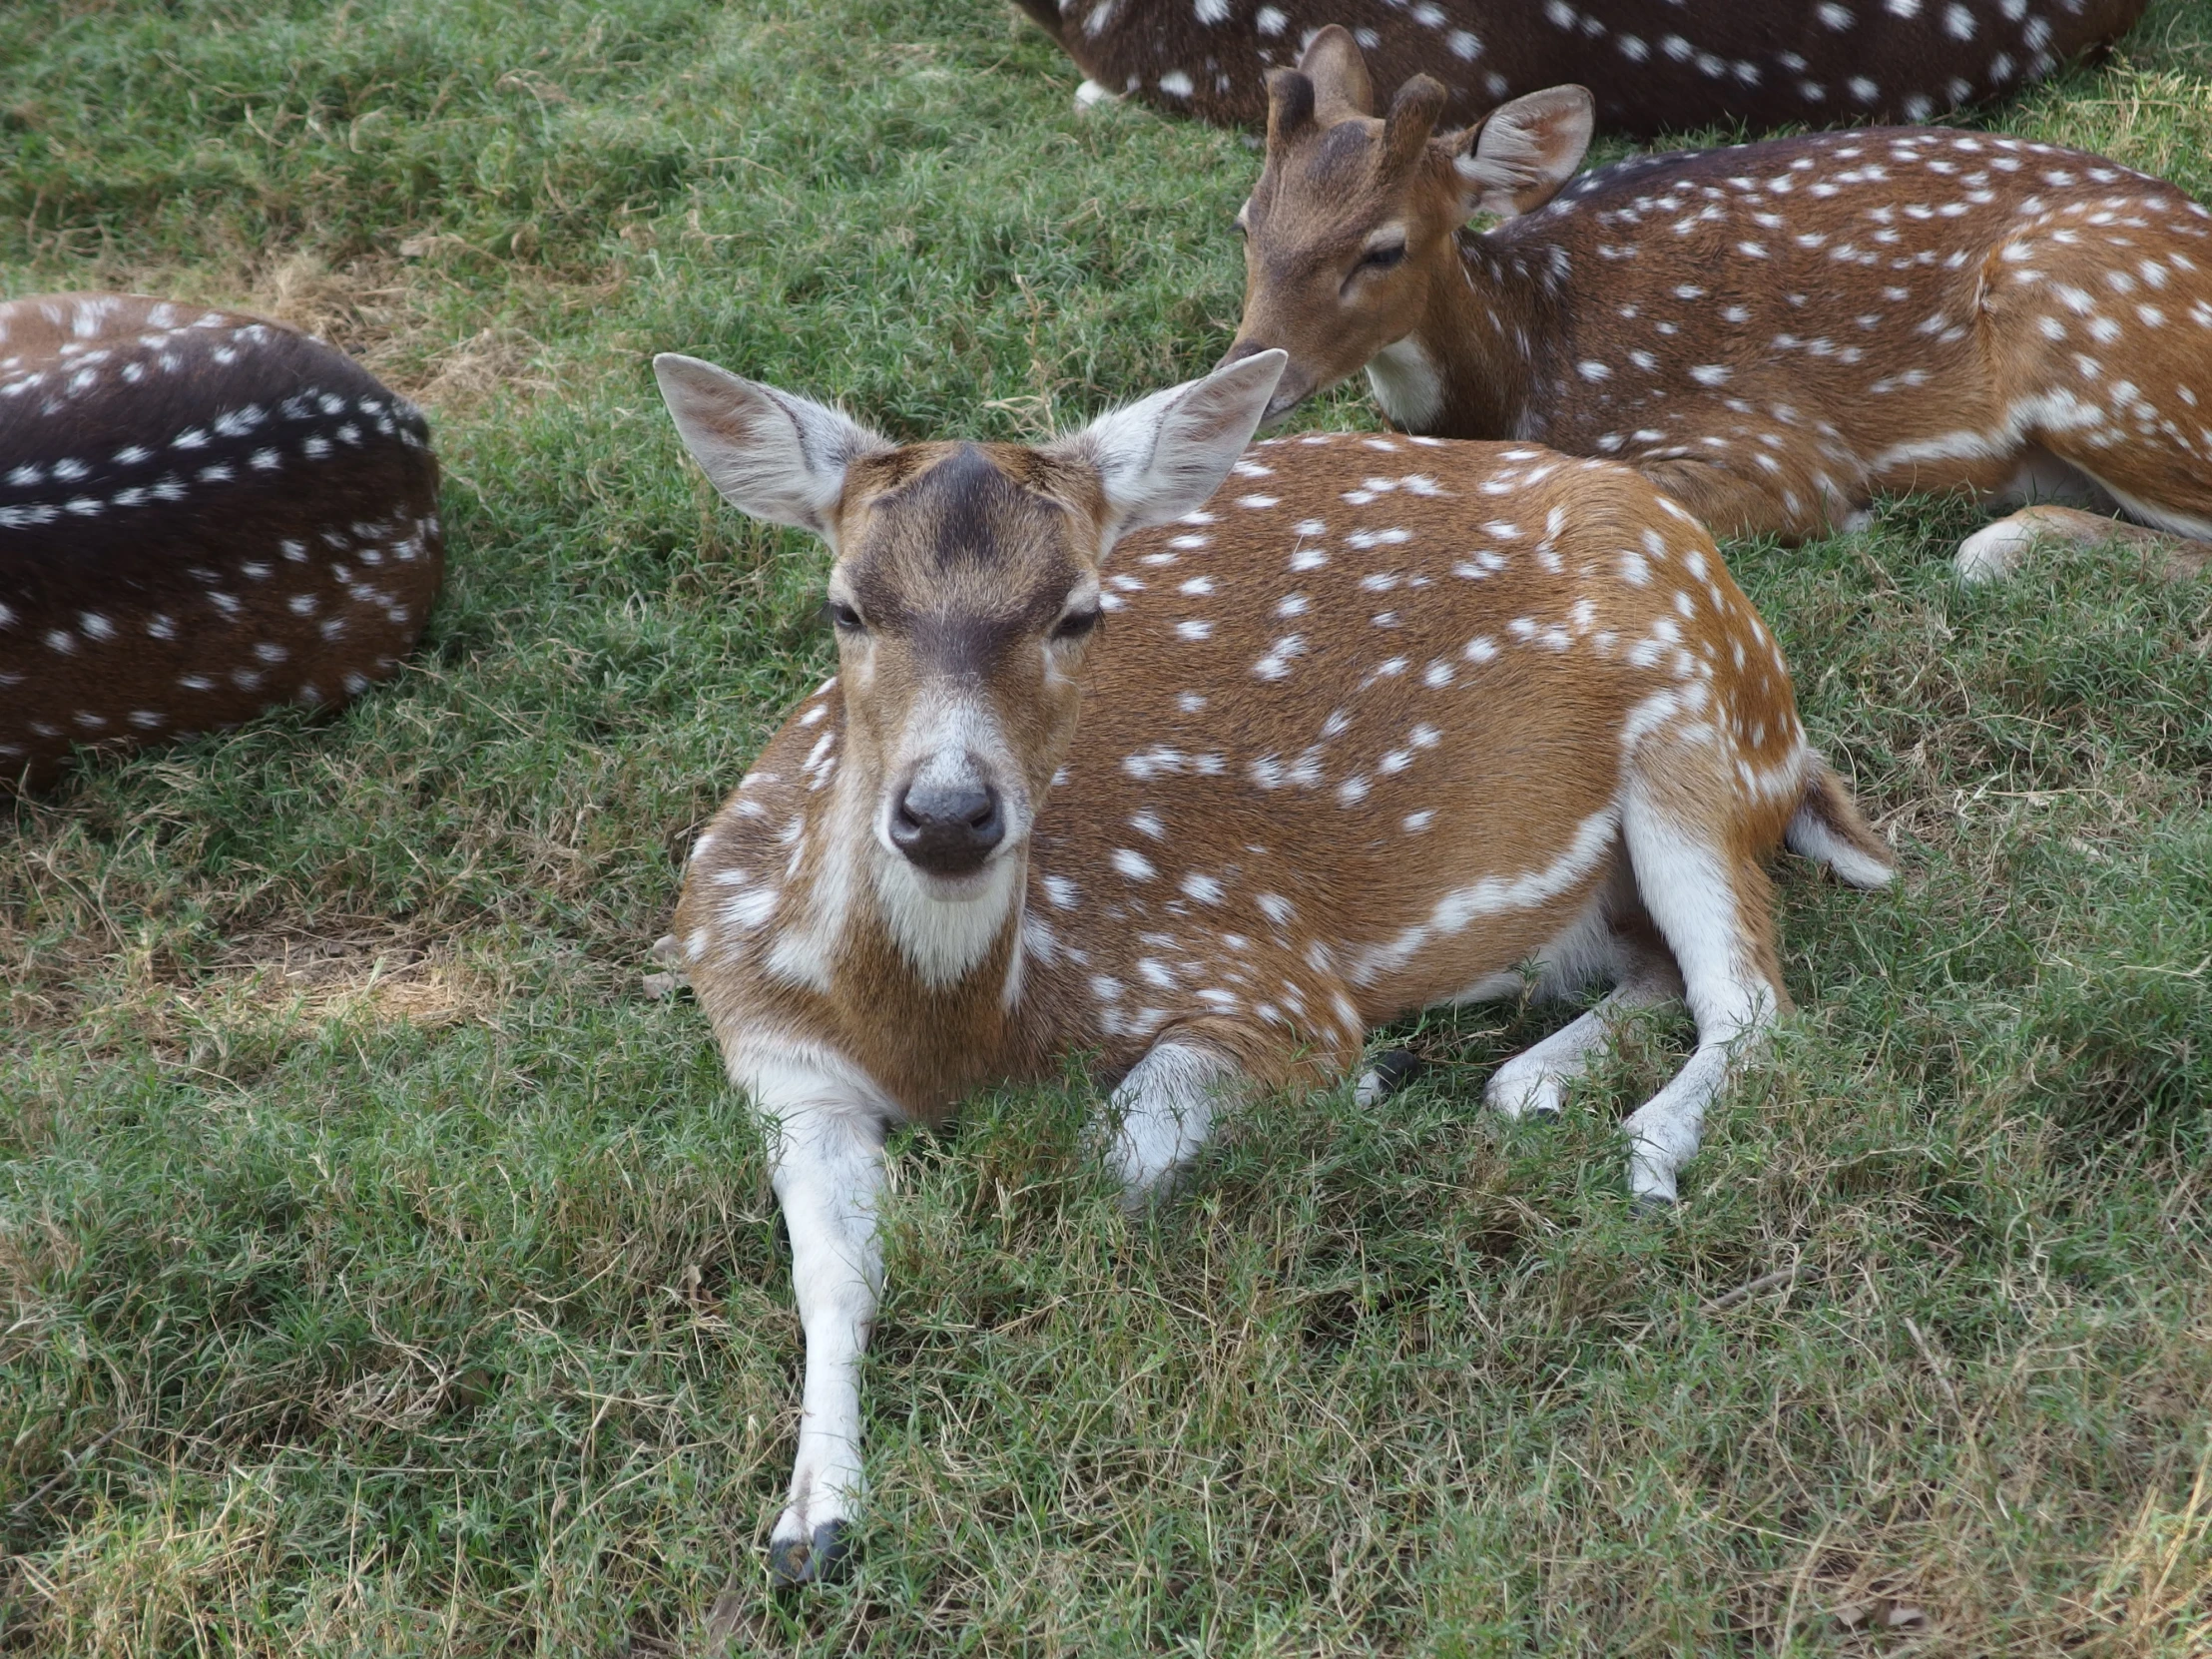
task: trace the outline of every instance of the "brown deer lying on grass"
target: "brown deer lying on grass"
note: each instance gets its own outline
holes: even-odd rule
[[[389,673],[417,637],[442,575],[436,468],[421,415],[343,353],[285,326],[243,314],[133,296],[82,292],[0,303],[0,784],[49,780],[75,743],[136,744],[232,725],[277,703],[340,704]]]
[[[729,501],[827,540],[839,672],[796,709],[695,846],[676,920],[675,953],[715,1026],[732,1078],[774,1123],[773,1176],[789,1227],[809,1361],[796,1472],[771,1548],[780,1578],[809,1579],[836,1559],[861,1476],[856,1369],[880,1288],[874,1217],[889,1126],[940,1120],[981,1084],[1057,1076],[1065,1054],[1092,1052],[1113,1087],[1113,1164],[1133,1198],[1160,1190],[1203,1145],[1222,1097],[1343,1077],[1375,1027],[1423,1006],[1519,993],[1525,962],[1552,993],[1601,979],[1615,987],[1592,1010],[1498,1069],[1487,1092],[1501,1110],[1552,1109],[1624,1007],[1686,995],[1700,1044],[1678,1075],[1626,1121],[1635,1197],[1665,1203],[1730,1067],[1784,1007],[1763,858],[1785,839],[1862,887],[1888,880],[1891,858],[1805,738],[1780,653],[1697,522],[1626,468],[1525,447],[1333,434],[1247,446],[1285,360],[1269,351],[1143,400],[1043,448],[949,442],[896,446],[830,409],[678,355],[656,359],[662,389],[688,448]]]
[[[1435,135],[1443,89],[1416,76],[1378,120],[1359,49],[1343,30],[1324,30],[1295,70],[1274,74],[1265,172],[1238,218],[1247,238],[1246,312],[1226,360],[1281,347],[1292,357],[1271,414],[1365,367],[1383,411],[1407,430],[1457,437],[1514,438],[1626,460],[1724,536],[1828,534],[1886,491],[1967,489],[1998,503],[2053,497],[2126,513],[2183,537],[2212,537],[2212,215],[2171,187],[2097,157],[2011,138],[1940,130],[1866,130],[1632,159],[1567,183],[1591,133],[1590,99],[1579,87],[1558,87],[1505,106],[1478,128]],[[2001,573],[2032,532],[2110,538],[2109,520],[2046,508],[1968,537],[1957,560],[1968,577]],[[1460,229],[1477,212],[1506,216],[1479,235]]]
[[[1124,94],[1223,125],[1256,125],[1266,113],[1265,73],[1290,63],[1322,25],[1348,25],[1388,86],[1425,71],[1444,87],[1449,118],[1465,123],[1506,100],[1572,80],[1590,87],[1608,129],[1642,135],[1736,120],[1756,127],[1902,119],[1923,122],[1940,111],[2015,88],[2133,26],[2145,0],[1019,0],[1087,75],[1078,103]]]

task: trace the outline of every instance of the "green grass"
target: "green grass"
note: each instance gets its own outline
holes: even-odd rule
[[[1901,844],[1902,888],[1870,898],[1781,867],[1792,1019],[1771,1063],[1718,1111],[1675,1218],[1630,1219],[1613,1124],[1682,1051],[1681,1021],[1652,1020],[1559,1125],[1508,1127],[1479,1107],[1486,1068],[1561,1016],[1493,1009],[1420,1024],[1427,1079],[1374,1114],[1333,1093],[1245,1112],[1186,1203],[1132,1228],[1082,1147],[1083,1085],[978,1099],[951,1136],[897,1145],[888,1296],[865,1379],[874,1489],[856,1578],[796,1600],[768,1595],[759,1555],[789,1467],[800,1346],[760,1143],[693,1007],[641,994],[689,835],[830,651],[811,619],[822,554],[721,508],[681,461],[645,359],[677,347],[855,406],[897,433],[1025,436],[1201,367],[1229,337],[1242,279],[1228,219],[1257,166],[1242,140],[1122,109],[1075,117],[1072,68],[993,0],[12,0],[0,30],[0,292],[117,284],[261,306],[319,326],[431,407],[446,468],[452,576],[420,656],[397,683],[334,720],[287,716],[133,762],[96,761],[0,832],[0,1651],[64,1655],[692,1652],[726,1583],[743,1647],[802,1654],[2205,1653],[2212,1643],[2212,585],[2161,585],[2104,557],[2049,561],[1995,592],[1961,592],[1943,564],[1970,511],[1901,503],[1857,537],[1731,555],[1798,665],[1807,720]],[[1980,119],[2105,150],[2212,198],[2212,0],[2164,0],[2118,55]],[[1313,418],[1374,422],[1350,392]]]

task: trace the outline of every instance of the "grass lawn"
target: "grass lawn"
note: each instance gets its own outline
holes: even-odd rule
[[[2212,582],[2163,585],[2108,557],[2048,560],[1994,591],[1960,591],[1945,560],[1977,515],[1955,502],[1893,504],[1864,534],[1730,555],[1796,664],[1807,721],[1904,854],[1902,886],[1873,897],[1779,866],[1792,1018],[1772,1062],[1718,1110],[1673,1218],[1631,1218],[1614,1125],[1685,1049],[1686,1020],[1652,1019],[1560,1124],[1503,1125],[1479,1105],[1487,1068],[1565,1015],[1494,1008],[1420,1023],[1425,1080],[1375,1113],[1335,1093],[1245,1111],[1180,1207],[1132,1227],[1079,1140],[1085,1085],[978,1099],[952,1135],[895,1145],[888,1295],[865,1377],[873,1489],[856,1576],[798,1598],[770,1595],[760,1555],[792,1454],[801,1342],[760,1145],[693,1005],[642,993],[691,834],[832,650],[815,619],[822,551],[722,508],[681,457],[646,358],[675,347],[849,405],[896,434],[1028,436],[1207,365],[1232,332],[1242,281],[1230,217],[1258,168],[1244,140],[1120,108],[1076,116],[1073,68],[998,0],[0,0],[0,294],[109,284],[257,307],[319,328],[429,407],[445,466],[451,578],[420,655],[396,682],[335,719],[293,716],[79,775],[0,825],[0,1652],[69,1655],[691,1653],[727,1584],[741,1649],[813,1654],[2206,1654],[2212,1631]],[[2120,53],[1977,120],[2097,149],[2212,197],[2212,0],[2160,0]],[[1306,419],[1377,424],[1351,391]]]

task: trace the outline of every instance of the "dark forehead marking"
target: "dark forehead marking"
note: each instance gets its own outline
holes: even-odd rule
[[[1040,544],[1053,545],[1064,530],[1064,516],[1056,506],[1012,479],[980,444],[956,443],[944,457],[876,500],[877,514],[896,517],[898,538],[908,551],[920,553],[940,571],[955,567],[1002,568],[1034,552]]]
[[[872,500],[870,526],[844,567],[862,613],[906,636],[923,655],[955,670],[980,667],[1020,638],[1052,624],[1080,567],[1068,544],[1077,509],[1066,501],[1061,466],[1032,450],[956,442],[924,457]]]
[[[1347,188],[1365,185],[1373,170],[1373,138],[1380,125],[1369,120],[1349,119],[1298,140],[1286,153],[1280,153],[1281,170],[1271,165],[1263,172],[1276,174],[1278,189],[1295,177],[1300,188],[1326,187]]]

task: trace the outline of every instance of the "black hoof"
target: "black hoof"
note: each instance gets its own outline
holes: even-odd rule
[[[1397,1093],[1423,1069],[1424,1062],[1409,1049],[1397,1048],[1382,1051],[1375,1055],[1360,1075],[1355,1095],[1362,1106],[1376,1104]]]
[[[1673,1200],[1654,1194],[1639,1194],[1632,1197],[1632,1212],[1640,1219],[1651,1220],[1661,1218],[1671,1214],[1676,1206]]]
[[[850,1560],[851,1544],[845,1522],[833,1519],[815,1528],[810,1538],[778,1540],[771,1544],[769,1564],[772,1581],[779,1589],[826,1581],[841,1573]]]
[[[1424,1068],[1424,1061],[1410,1049],[1394,1048],[1377,1053],[1370,1067],[1382,1083],[1385,1093],[1394,1093],[1412,1080]]]

